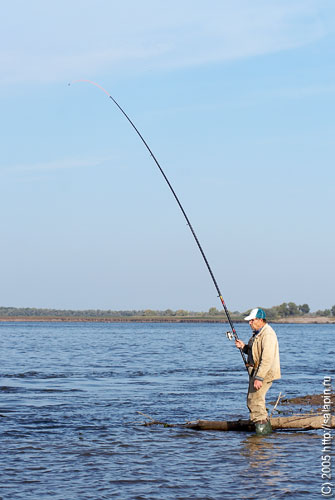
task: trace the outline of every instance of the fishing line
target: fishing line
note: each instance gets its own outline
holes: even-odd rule
[[[113,102],[132,126],[146,147],[165,180],[169,187],[185,219],[195,240],[201,254],[211,277],[226,315],[228,321],[232,331],[231,335],[229,331],[227,334],[228,338],[238,340],[238,336],[229,312],[209,263],[197,236],[185,211],[178,197],[166,175],[158,161],[144,138],[131,119],[108,91],[96,82],[86,79],[80,79],[67,84],[69,85],[80,82],[85,82],[95,86],[105,93]],[[247,361],[242,349],[240,348],[240,352],[247,370]]]

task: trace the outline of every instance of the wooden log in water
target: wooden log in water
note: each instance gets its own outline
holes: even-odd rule
[[[335,417],[331,417],[331,422],[327,422],[327,427],[324,427],[324,418],[322,414],[314,415],[309,414],[307,415],[297,415],[286,417],[275,417],[270,419],[273,430],[279,429],[308,430],[326,428],[335,428]],[[247,420],[227,421],[218,421],[198,420],[185,423],[185,427],[198,430],[208,430],[231,431],[244,431],[255,432],[255,426]]]

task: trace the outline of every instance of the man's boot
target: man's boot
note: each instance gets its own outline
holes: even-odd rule
[[[269,419],[266,420],[262,420],[262,421],[255,422],[255,426],[256,434],[257,435],[263,436],[271,433],[272,431],[272,427]]]

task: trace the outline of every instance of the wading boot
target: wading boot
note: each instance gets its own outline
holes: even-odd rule
[[[271,424],[269,420],[264,420],[256,422],[255,421],[255,425],[256,435],[263,436],[271,433],[272,432],[272,428]]]

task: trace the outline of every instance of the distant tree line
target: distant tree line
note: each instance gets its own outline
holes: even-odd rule
[[[266,309],[268,319],[277,319],[291,317],[295,317],[304,315],[308,315],[310,312],[310,308],[308,304],[297,305],[293,302],[289,302],[287,303],[285,302],[280,305],[274,306],[270,309]]]
[[[268,319],[271,320],[293,317],[305,316],[314,317],[318,316],[335,317],[335,305],[328,309],[323,310],[319,310],[315,312],[311,312],[308,304],[304,304],[298,305],[293,302],[284,303],[274,306],[270,308],[264,308]],[[236,319],[242,319],[248,314],[250,310],[248,310],[242,313],[235,311],[230,314]],[[215,308],[209,308],[209,315],[221,315],[222,313]]]
[[[208,313],[198,312],[194,312],[183,310],[178,310],[174,311],[170,309],[162,310],[153,310],[149,309],[143,310],[104,310],[96,309],[79,310],[59,309],[37,308],[0,307],[0,316],[3,317],[78,317],[90,317],[94,318],[109,317],[120,317],[143,316],[151,317],[154,316],[202,316]]]
[[[154,310],[150,309],[140,310],[103,310],[97,309],[77,310],[73,310],[38,308],[30,308],[0,307],[0,317],[63,317],[94,318],[138,317],[166,317],[211,318],[216,317],[217,319],[226,317],[223,310],[219,310],[215,307],[211,307],[207,312],[189,311],[181,309],[175,310],[168,309],[164,310]],[[284,303],[268,308],[264,308],[269,320],[301,316],[318,316],[335,317],[335,305],[328,309],[311,312],[308,304],[297,305],[293,302]],[[234,320],[242,320],[248,313],[250,310],[243,312],[235,311],[229,312]]]

